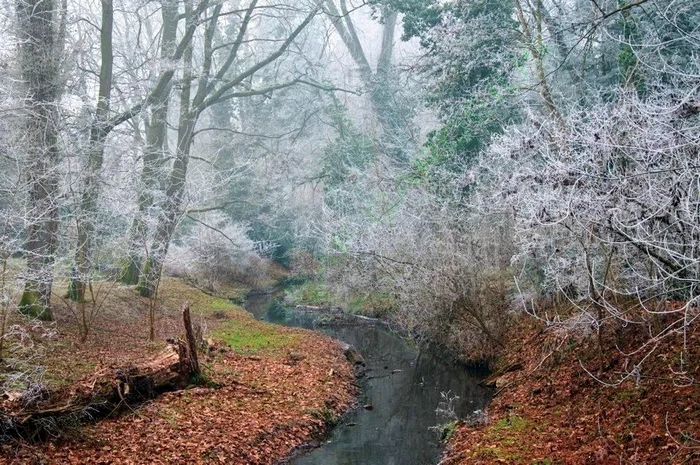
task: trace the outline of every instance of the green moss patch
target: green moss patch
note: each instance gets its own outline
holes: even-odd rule
[[[524,431],[528,426],[529,422],[517,415],[511,415],[507,417],[500,420],[493,425],[493,428],[497,430],[503,430]]]

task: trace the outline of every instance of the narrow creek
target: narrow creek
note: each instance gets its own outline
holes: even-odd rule
[[[256,295],[248,297],[244,307],[259,319],[285,325],[312,329],[354,346],[364,358],[366,363],[365,374],[359,380],[361,392],[358,402],[361,407],[346,415],[322,445],[295,459],[292,463],[298,465],[429,465],[438,463],[441,451],[439,434],[430,428],[448,421],[435,413],[444,400],[443,393],[449,393],[449,397],[458,396],[454,403],[454,411],[462,418],[476,410],[484,408],[490,397],[490,391],[478,385],[479,375],[424,351],[419,353],[415,347],[386,328],[384,324],[367,321],[350,316],[329,315],[322,312],[286,308],[282,311],[270,309],[271,295]]]

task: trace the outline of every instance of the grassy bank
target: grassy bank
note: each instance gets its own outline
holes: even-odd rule
[[[385,293],[375,292],[362,292],[358,291],[341,293],[333,286],[321,281],[311,280],[303,281],[294,282],[286,287],[284,300],[289,305],[297,305],[327,307],[338,307],[350,313],[376,318],[390,318],[392,313],[399,305],[396,299]]]

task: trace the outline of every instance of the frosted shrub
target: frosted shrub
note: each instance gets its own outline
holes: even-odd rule
[[[572,109],[559,122],[532,115],[524,125],[511,128],[495,140],[480,160],[477,202],[482,210],[509,212],[514,219],[516,252],[513,259],[516,282],[521,292],[539,295],[539,301],[550,305],[528,305],[529,298],[522,299],[523,307],[535,316],[568,332],[598,334],[602,352],[601,327],[639,325],[648,334],[645,346],[653,350],[655,342],[667,335],[685,332],[698,315],[696,303],[700,298],[700,188],[700,141],[697,112],[689,112],[678,94],[668,93],[660,86],[643,99],[635,93],[625,93],[615,102],[601,102],[589,108]],[[680,302],[669,308],[667,304],[673,301]],[[695,90],[686,95],[689,100]]]
[[[231,223],[222,215],[212,215],[197,223],[171,248],[166,265],[166,272],[172,275],[184,277],[211,291],[218,290],[223,283],[240,282],[254,285],[266,275],[267,265],[258,253],[255,242],[247,238],[247,226]]]
[[[420,340],[448,347],[471,362],[480,363],[489,362],[497,347],[503,344],[502,337],[508,325],[510,311],[507,297],[511,291],[512,275],[500,271],[511,257],[511,226],[507,215],[472,215],[471,209],[459,202],[460,186],[452,184],[448,177],[442,192],[455,191],[454,199],[436,194],[424,186],[416,185],[407,189],[388,182],[369,183],[356,201],[364,207],[360,215],[330,217],[327,227],[331,228],[328,238],[332,258],[328,278],[342,292],[386,296],[398,303],[389,317]]]

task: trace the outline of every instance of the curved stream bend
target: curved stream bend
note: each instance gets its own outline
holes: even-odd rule
[[[436,464],[440,457],[439,435],[430,428],[446,421],[436,415],[436,409],[444,399],[443,393],[449,393],[449,397],[457,396],[454,407],[457,414],[463,418],[475,410],[484,408],[489,399],[490,392],[477,384],[479,379],[475,374],[428,353],[420,353],[405,341],[386,329],[384,325],[365,321],[324,323],[323,312],[292,309],[272,312],[267,310],[271,297],[267,295],[251,296],[244,307],[260,319],[286,325],[316,330],[354,346],[365,359],[367,366],[365,376],[359,380],[362,391],[359,401],[360,405],[372,406],[370,410],[362,408],[347,414],[322,446],[293,461],[297,465],[421,465]]]

